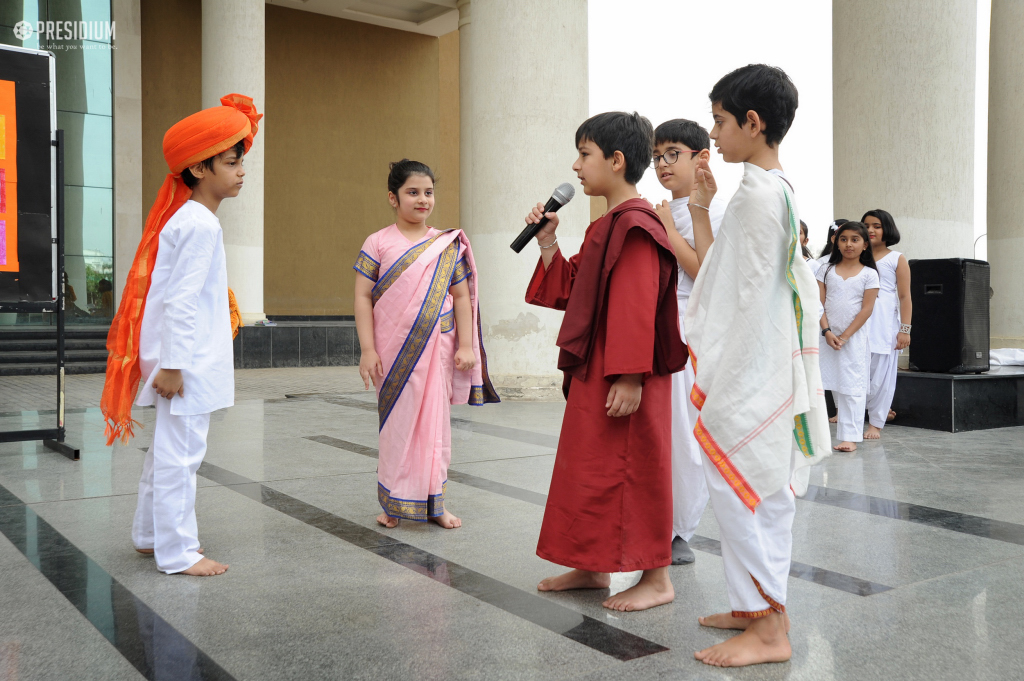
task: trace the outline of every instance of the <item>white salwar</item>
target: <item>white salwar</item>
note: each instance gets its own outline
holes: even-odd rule
[[[757,617],[784,610],[791,553],[795,495],[807,491],[810,465],[830,454],[831,442],[818,365],[818,290],[810,265],[800,257],[798,219],[785,178],[747,163],[741,184],[728,205],[720,233],[702,263],[685,316],[686,339],[696,366],[696,383],[691,398],[701,409],[695,433],[707,459],[704,463],[710,498],[720,527],[724,567],[733,614],[738,617]]]
[[[870,381],[866,404],[870,424],[880,429],[886,425],[895,390],[898,371],[898,359],[903,350],[895,350],[900,323],[900,314],[896,272],[901,254],[896,251],[891,251],[876,263],[879,279],[879,293],[872,312],[867,324],[871,356],[870,367]]]
[[[195,512],[196,472],[205,454],[210,412],[234,405],[233,354],[226,267],[221,226],[216,216],[200,204],[189,200],[169,219],[160,233],[158,250],[140,332],[139,359],[144,383],[136,402],[140,406],[156,406],[155,437],[144,462],[132,535],[136,548],[153,548],[158,569],[169,574],[184,571],[200,560]],[[167,399],[157,396],[151,384],[161,368],[182,370],[184,395]]]
[[[697,421],[698,411],[689,398],[695,379],[692,363],[688,362],[683,370],[672,375],[672,471],[673,493],[673,539],[679,537],[688,542],[695,533],[709,499],[702,461],[703,456],[693,433]],[[694,249],[692,218],[688,209],[688,196],[670,201],[675,228],[689,245]],[[685,342],[685,313],[694,281],[680,266],[678,270],[677,299],[680,320],[680,329]],[[726,207],[725,201],[714,198],[708,207],[713,234],[717,236]]]

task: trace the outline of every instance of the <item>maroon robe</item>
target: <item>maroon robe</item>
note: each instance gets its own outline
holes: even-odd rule
[[[581,252],[567,261],[557,251],[547,271],[540,262],[527,292],[526,302],[568,311],[559,336],[560,366],[572,377],[537,553],[542,558],[565,566],[597,572],[623,572],[664,567],[671,563],[672,513],[671,450],[671,373],[682,368],[687,354],[680,340],[676,302],[676,264],[662,225],[641,199],[623,203],[589,226]],[[639,409],[629,417],[608,417],[606,403],[612,383],[622,374],[646,375]]]

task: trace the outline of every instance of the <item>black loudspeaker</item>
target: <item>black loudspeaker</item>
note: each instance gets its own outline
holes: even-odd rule
[[[921,371],[948,373],[981,373],[989,370],[990,328],[989,306],[990,268],[986,261],[952,258],[951,259],[910,260],[913,313],[912,342],[910,346],[910,363]]]

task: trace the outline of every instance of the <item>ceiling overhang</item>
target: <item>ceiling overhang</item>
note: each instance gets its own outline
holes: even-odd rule
[[[456,0],[265,0],[268,4],[401,30],[434,36],[440,36],[458,29],[458,12]]]

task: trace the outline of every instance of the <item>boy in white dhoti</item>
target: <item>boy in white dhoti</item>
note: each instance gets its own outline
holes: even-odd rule
[[[672,199],[654,207],[666,228],[669,241],[673,247],[678,263],[677,298],[681,331],[685,338],[684,317],[699,265],[694,245],[692,223],[687,205],[693,187],[696,167],[699,160],[709,160],[710,139],[706,130],[694,121],[675,119],[663,123],[655,129],[655,146],[652,165],[662,186],[671,191]],[[672,375],[672,452],[673,520],[672,565],[692,564],[696,558],[688,543],[694,534],[708,501],[701,451],[693,434],[698,412],[689,398],[694,382],[693,364],[688,362],[684,370]],[[717,235],[726,204],[716,196],[709,205],[713,236]]]
[[[726,162],[744,163],[744,176],[726,211],[717,239],[713,234],[708,209],[716,187],[706,161],[699,161],[688,209],[693,219],[695,249],[701,265],[685,318],[686,337],[697,374],[691,398],[701,412],[694,432],[705,454],[704,465],[712,505],[718,521],[731,611],[699,619],[703,626],[743,630],[738,636],[694,654],[699,661],[716,666],[738,666],[790,659],[785,601],[791,557],[795,496],[807,491],[808,465],[830,453],[830,437],[818,365],[818,290],[813,274],[800,253],[798,221],[791,188],[779,162],[779,145],[792,123],[798,103],[797,89],[781,69],[752,64],[732,72],[715,84],[710,96],[715,124],[710,135]]]
[[[223,199],[237,196],[243,184],[242,158],[251,146],[260,118],[250,98],[233,94],[221,99],[222,105],[196,113],[173,126],[164,137],[163,148],[170,170],[152,208],[108,339],[109,360],[101,405],[107,424],[108,445],[118,436],[126,443],[133,433],[131,405],[140,382],[137,405],[157,407],[153,442],[144,461],[132,534],[138,552],[155,554],[157,568],[164,572],[204,576],[223,574],[229,567],[200,555],[195,509],[196,473],[204,457],[211,412],[234,404],[232,327],[222,233],[216,212]]]

